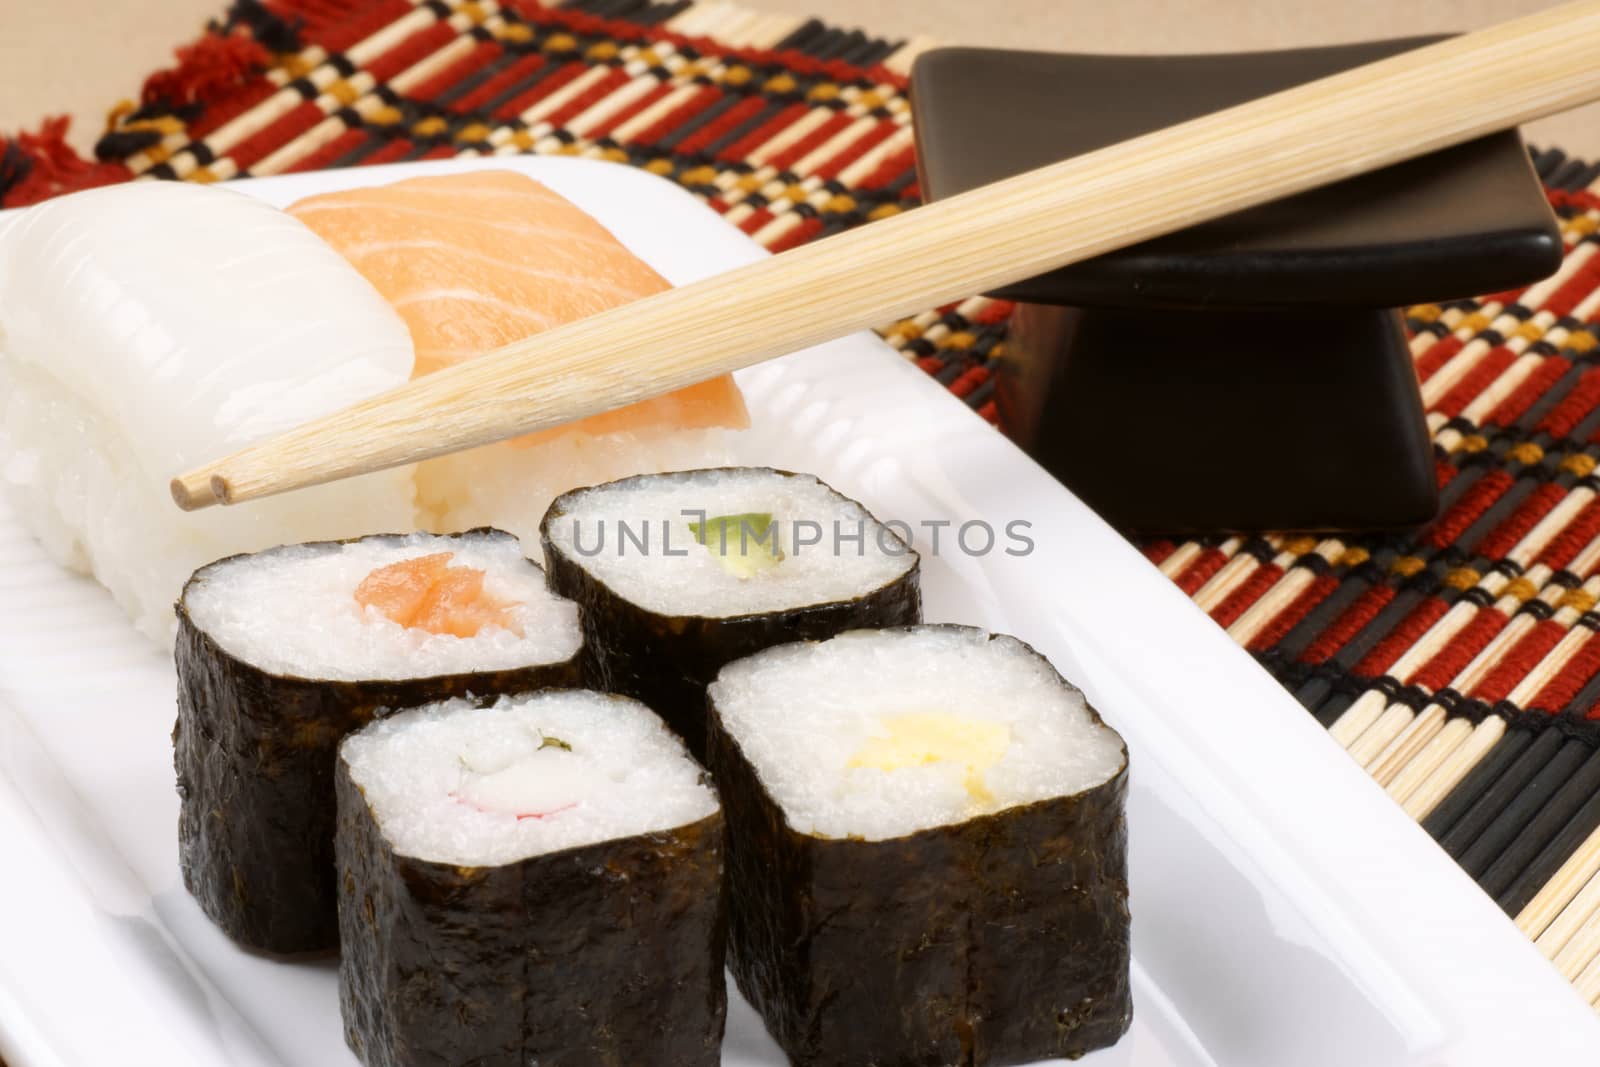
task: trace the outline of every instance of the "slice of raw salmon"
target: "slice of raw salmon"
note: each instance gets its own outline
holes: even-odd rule
[[[387,185],[319,195],[298,201],[289,210],[350,261],[398,311],[409,328],[416,350],[416,375],[428,373],[530,335],[666,289],[670,284],[586,213],[540,183],[513,171],[490,170],[411,179]],[[731,377],[725,376],[523,440],[532,440],[577,429],[596,434],[645,429],[745,428],[750,423],[743,399]]]
[[[403,626],[465,638],[474,636],[485,626],[494,625],[520,633],[520,629],[508,611],[512,605],[484,591],[485,573],[482,569],[449,565],[454,553],[444,552],[404,560],[375,569],[358,586],[353,597],[360,605],[377,608],[382,614]]]
[[[375,569],[359,584],[354,595],[359,604],[376,608],[387,617],[404,626],[411,626],[432,589],[447,569],[454,553],[444,552],[412,558]]]

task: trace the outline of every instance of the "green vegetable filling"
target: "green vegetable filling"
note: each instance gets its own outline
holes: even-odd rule
[[[570,752],[574,750],[571,744],[557,737],[544,735],[541,731],[536,729],[532,732],[539,742],[535,751],[541,751],[552,748]],[[475,766],[469,761],[465,755],[458,754],[457,759],[462,769],[474,775],[487,776],[495,774],[507,768],[505,766],[492,770]]]
[[[771,513],[744,513],[732,515],[709,517],[702,523],[690,523],[689,528],[697,541],[718,557],[727,571],[740,579],[748,579],[775,567],[785,558],[778,541],[777,532]]]

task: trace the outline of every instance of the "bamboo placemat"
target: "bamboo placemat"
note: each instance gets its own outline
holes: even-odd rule
[[[1600,1002],[1600,407],[1599,168],[1546,151],[1535,159],[1561,221],[1569,254],[1559,275],[1526,290],[1410,309],[1408,326],[1432,426],[1445,512],[1415,537],[1317,538],[1282,535],[1141,544],[1147,555],[1274,673],[1503,906],[1592,1002]],[[918,204],[905,74],[927,40],[896,41],[713,1],[583,0],[548,9],[529,0],[239,0],[167,70],[150,77],[141,101],[117,107],[93,162],[78,159],[62,142],[59,122],[8,143],[0,157],[0,202],[11,207],[90,185],[145,177],[203,181],[410,159],[526,152],[578,155],[630,163],[680,182],[775,252]],[[1003,351],[1009,305],[976,297],[886,327],[886,340],[992,422],[996,412],[988,362]]]

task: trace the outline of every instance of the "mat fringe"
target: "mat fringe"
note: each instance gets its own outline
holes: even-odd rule
[[[68,193],[129,180],[132,172],[120,162],[84,159],[65,141],[71,121],[66,115],[44,119],[36,133],[22,132],[10,138],[0,138],[0,207],[23,206]]]

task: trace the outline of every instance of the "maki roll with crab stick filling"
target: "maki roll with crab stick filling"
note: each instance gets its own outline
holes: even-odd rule
[[[550,587],[582,605],[587,638],[604,688],[636,697],[661,714],[697,757],[704,754],[705,688],[724,664],[775,644],[828,637],[847,629],[921,622],[919,556],[892,529],[814,476],[764,468],[715,468],[634,477],[568,492],[555,500],[540,526]]]
[[[722,815],[716,793],[675,736],[643,704],[596,691],[546,691],[481,707],[457,700],[395,714],[352,734],[341,746],[337,778],[341,1005],[348,1044],[369,1067],[597,1067],[711,1067],[719,1062],[726,1003],[723,967]]]
[[[950,625],[848,632],[823,642],[781,645],[726,666],[709,689],[708,761],[723,796],[728,818],[729,967],[776,1040],[797,1067],[1015,1064],[1082,1054],[1115,1043],[1131,1023],[1125,817],[1127,755],[1123,741],[1044,658],[1016,639]]]
[[[339,740],[385,711],[469,694],[482,698],[541,687],[583,685],[586,661],[578,607],[550,592],[539,567],[525,558],[517,538],[497,531],[476,530],[454,536],[390,535],[288,546],[225,559],[197,570],[177,603],[178,718],[173,737],[180,804],[180,856],[185,885],[215,923],[242,946],[280,955],[336,949],[337,921],[333,865],[334,804],[333,773]]]

